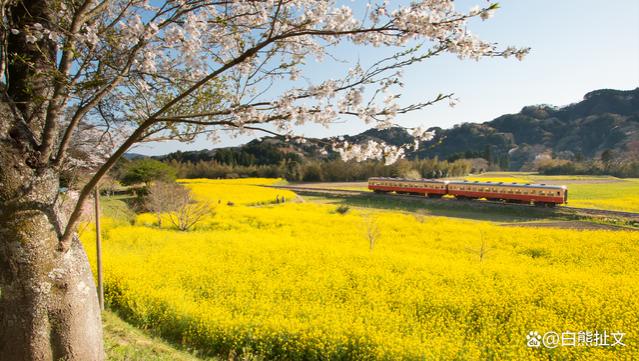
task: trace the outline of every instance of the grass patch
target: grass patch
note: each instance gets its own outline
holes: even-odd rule
[[[325,203],[362,208],[370,208],[417,213],[424,216],[438,216],[496,222],[523,222],[536,220],[557,219],[566,219],[565,215],[553,214],[551,210],[531,208],[508,207],[491,204],[483,204],[479,201],[463,201],[452,199],[430,200],[410,198],[396,198],[392,195],[388,196],[370,195],[365,194],[356,196],[310,195],[303,195],[306,201],[318,203]]]
[[[200,358],[183,351],[179,351],[160,339],[146,334],[142,331],[130,325],[118,317],[118,315],[110,311],[105,311],[102,314],[106,359],[109,361],[198,361],[203,360],[216,361],[222,359],[214,358],[210,358],[206,359]]]
[[[569,205],[576,207],[587,208],[606,209],[610,209],[634,212],[639,212],[639,179],[627,179],[622,181],[612,183],[586,184],[575,184],[569,185]]]
[[[131,209],[129,205],[135,197],[131,195],[115,195],[106,197],[104,196],[100,197],[101,212],[103,217],[110,218],[119,221],[130,223],[135,219],[135,212]]]

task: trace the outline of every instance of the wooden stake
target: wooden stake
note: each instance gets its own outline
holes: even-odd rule
[[[100,309],[104,311],[104,296],[103,287],[102,264],[101,235],[100,218],[100,214],[99,191],[97,184],[94,190],[94,194],[96,234],[97,269],[98,289],[98,297]]]

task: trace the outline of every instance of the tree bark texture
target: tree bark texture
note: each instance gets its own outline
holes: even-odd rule
[[[59,241],[65,221],[64,212],[60,210],[59,175],[54,168],[34,165],[33,156],[36,151],[33,147],[28,135],[32,130],[20,116],[21,112],[5,96],[0,103],[0,361],[47,360],[79,360],[84,361],[103,360],[102,332],[100,314],[95,286],[87,257],[76,236],[67,252],[60,251]]]

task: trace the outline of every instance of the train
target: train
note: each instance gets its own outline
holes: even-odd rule
[[[394,178],[374,177],[368,179],[368,189],[378,193],[389,193],[419,195],[431,198],[440,198],[446,195],[453,196],[457,199],[485,199],[491,201],[500,201],[509,203],[530,204],[538,206],[553,207],[557,205],[568,203],[568,190],[566,186],[541,184],[496,182],[461,181],[430,179],[412,179]]]

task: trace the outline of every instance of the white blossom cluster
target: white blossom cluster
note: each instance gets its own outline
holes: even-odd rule
[[[337,141],[332,144],[333,149],[339,153],[342,160],[347,161],[351,160],[362,161],[368,159],[372,159],[383,160],[386,165],[392,164],[403,157],[408,150],[417,151],[421,142],[425,142],[431,140],[435,135],[433,131],[425,130],[421,127],[411,128],[410,134],[414,139],[414,143],[397,146],[387,144],[381,141],[369,140],[361,144],[351,144],[346,141]]]
[[[334,149],[339,153],[342,160],[347,161],[352,160],[361,161],[371,159],[382,160],[387,165],[393,164],[404,156],[406,150],[402,147],[395,146],[373,140],[369,140],[362,144],[349,144],[346,140],[342,144],[337,143],[333,145]]]
[[[122,143],[125,134],[116,130],[110,130],[102,129],[93,125],[82,123],[75,131],[71,140],[70,152],[63,165],[65,171],[72,171],[83,170],[89,172],[95,171],[100,166],[110,157],[116,147]]]

